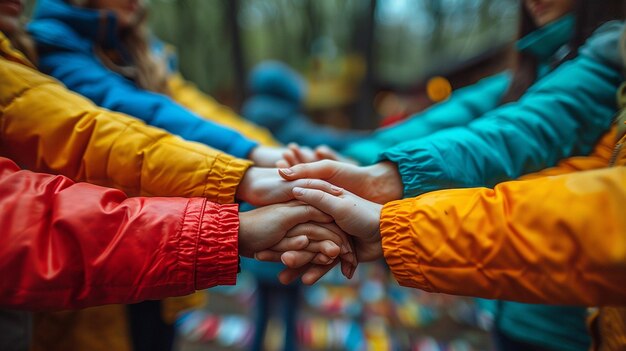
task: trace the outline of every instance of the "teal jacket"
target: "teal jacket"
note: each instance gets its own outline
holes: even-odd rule
[[[499,182],[555,165],[558,160],[570,156],[588,154],[599,138],[609,127],[617,108],[615,96],[618,87],[623,80],[618,44],[623,26],[622,22],[610,22],[599,28],[580,50],[578,57],[563,64],[549,74],[545,65],[540,70],[540,77],[517,102],[500,106],[485,113],[486,107],[492,106],[502,92],[495,85],[504,86],[503,79],[495,77],[481,83],[490,89],[484,105],[468,99],[472,96],[480,100],[480,85],[458,93],[463,99],[458,102],[454,95],[448,104],[455,110],[446,110],[446,104],[436,107],[418,119],[406,122],[395,131],[389,130],[381,132],[390,141],[392,134],[409,136],[411,127],[415,134],[404,142],[383,151],[377,159],[391,161],[397,164],[404,186],[404,197],[412,197],[427,192],[447,188],[492,186]],[[586,350],[590,344],[584,323],[585,310],[581,308],[533,305],[505,302],[498,302],[495,314],[496,327],[510,337],[556,350]],[[542,58],[556,50],[546,50],[550,43],[550,36],[541,29],[520,41],[524,50],[531,50]],[[434,122],[446,118],[452,120],[442,130],[436,131]],[[461,126],[449,127],[456,122]]]

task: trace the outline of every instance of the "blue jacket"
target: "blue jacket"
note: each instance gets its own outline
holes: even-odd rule
[[[313,122],[307,116],[302,113],[304,100],[306,93],[306,86],[304,80],[295,72],[285,65],[274,61],[267,61],[260,64],[252,70],[248,84],[253,96],[244,103],[241,113],[246,118],[257,124],[268,128],[277,139],[283,143],[294,142],[306,146],[315,147],[323,144],[337,150],[342,150],[345,146],[363,139],[370,134],[365,132],[338,129],[333,127],[320,125]]]
[[[162,128],[185,139],[203,143],[241,158],[246,158],[257,143],[246,138],[235,131],[206,120],[181,106],[167,96],[151,92],[138,87],[134,82],[108,69],[94,53],[94,45],[98,44],[108,50],[116,50],[124,57],[125,51],[117,36],[117,20],[112,12],[102,11],[75,7],[62,0],[38,0],[33,19],[28,28],[37,44],[40,58],[39,65],[40,70],[60,80],[70,89],[87,97],[100,106],[136,117],[151,125]]]

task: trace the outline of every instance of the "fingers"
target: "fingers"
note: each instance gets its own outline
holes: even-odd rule
[[[305,235],[300,235],[294,236],[289,237],[285,236],[279,243],[270,248],[270,250],[282,252],[289,251],[295,251],[307,248],[309,245],[309,238]],[[334,249],[326,247],[329,252],[334,251]],[[339,249],[337,246],[337,250]]]
[[[302,276],[302,281],[304,284],[311,285],[318,281],[318,280],[333,268],[335,267],[338,261],[336,261],[332,264],[323,266],[311,264],[306,265],[302,267],[294,269],[288,268],[282,271],[279,275],[279,281],[284,284],[288,284],[292,282],[298,278],[298,277]]]
[[[310,222],[329,223],[333,221],[333,218],[319,209],[307,204],[303,204],[293,205],[292,201],[286,205],[278,205],[282,213],[276,217],[276,220],[282,220],[285,230],[286,231],[299,224]]]
[[[321,145],[315,149],[315,153],[318,159],[327,159],[337,161],[339,161],[341,157],[336,151],[329,147],[325,145]]]
[[[328,214],[333,217],[337,217],[340,216],[342,202],[341,198],[330,194],[324,191],[316,189],[307,189],[299,187],[293,187],[293,193],[296,199],[308,204]]]
[[[279,173],[285,180],[293,180],[306,178],[323,179],[331,178],[335,173],[339,171],[341,164],[335,161],[327,160],[322,160],[322,161],[300,164],[295,165],[289,168],[285,168],[279,169]]]
[[[313,223],[309,222],[309,223],[300,224],[292,228],[286,233],[286,237],[305,236],[311,241],[318,241],[329,240],[339,246],[342,254],[349,252],[348,247],[346,247],[347,242],[347,238],[343,232],[337,226],[330,223]]]
[[[281,262],[281,257],[283,253],[284,252],[280,252],[271,250],[264,250],[254,254],[254,257],[256,260],[268,262]]]
[[[322,277],[333,268],[338,264],[336,260],[335,263],[330,265],[323,266],[319,265],[313,265],[306,270],[302,276],[301,281],[307,285],[311,285],[318,281]]]
[[[291,283],[294,281],[310,268],[314,265],[311,264],[298,268],[289,268],[285,269],[279,273],[278,278],[281,283],[286,285]]]
[[[283,159],[278,161],[277,161],[275,165],[278,168],[287,168],[291,166],[288,162]]]

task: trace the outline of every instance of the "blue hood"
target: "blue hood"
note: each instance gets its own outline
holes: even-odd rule
[[[119,47],[119,41],[117,35],[117,19],[114,12],[106,10],[97,10],[78,7],[74,6],[63,0],[38,0],[35,9],[31,22],[28,27],[29,32],[34,36],[38,42],[57,44],[60,42],[68,42],[68,37],[74,39],[82,39],[83,44],[92,43],[97,43],[107,50]]]

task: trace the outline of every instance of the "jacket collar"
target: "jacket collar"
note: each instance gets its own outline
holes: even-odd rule
[[[547,61],[557,53],[557,51],[568,43],[574,33],[575,21],[574,15],[569,14],[543,27],[536,30],[517,41],[516,46],[517,50],[521,52],[530,53],[542,62]]]
[[[14,48],[9,39],[5,36],[3,32],[0,32],[0,56],[6,59],[35,69],[35,67],[21,52]]]
[[[118,47],[119,43],[117,32],[117,19],[114,12],[106,10],[99,10],[77,7],[68,3],[66,0],[38,0],[33,16],[33,20],[51,20],[58,21],[69,27],[82,37],[99,44],[106,49],[113,49]]]

